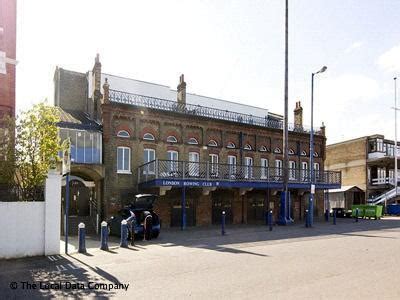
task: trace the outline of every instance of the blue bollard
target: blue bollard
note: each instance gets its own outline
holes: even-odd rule
[[[79,243],[78,250],[79,253],[86,253],[85,238],[85,224],[81,222],[78,226],[78,239]]]
[[[325,221],[328,222],[329,222],[329,211],[330,210],[326,209],[325,214]]]
[[[269,213],[270,212],[266,211],[264,216],[265,218],[265,225],[268,226],[269,224]]]
[[[356,208],[356,212],[355,219],[356,217],[356,222],[358,222],[359,214],[359,210],[360,209]]]
[[[107,251],[109,250],[108,245],[108,229],[107,222],[103,221],[101,224],[101,245],[100,249],[103,250]]]
[[[268,219],[269,231],[272,231],[273,227],[273,214],[271,209],[268,213]]]
[[[120,247],[127,248],[128,246],[128,231],[127,222],[126,220],[122,220],[121,223],[121,234]]]
[[[309,226],[309,216],[308,209],[306,209],[305,212],[305,227],[308,228]]]
[[[333,213],[333,225],[336,225],[336,211],[334,208]]]
[[[226,231],[225,233],[225,216],[226,218],[225,213],[225,211],[222,211],[221,227],[221,234],[224,235],[225,235]]]

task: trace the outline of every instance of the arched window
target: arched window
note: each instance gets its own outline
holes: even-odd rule
[[[259,150],[261,152],[267,152],[268,151],[266,147],[265,146],[261,146]]]
[[[218,145],[216,141],[215,140],[211,140],[208,142],[208,146],[213,147],[217,147]]]
[[[274,149],[274,153],[279,153],[277,154],[281,153],[281,149],[278,147]]]
[[[246,144],[244,147],[244,150],[252,150],[252,148],[250,144]]]
[[[226,147],[227,148],[232,149],[236,148],[236,146],[233,142],[229,142]]]
[[[129,132],[125,130],[120,130],[119,132],[118,130],[117,136],[120,137],[125,138],[129,138],[130,136]]]
[[[316,152],[314,152],[313,156],[315,157],[319,157],[319,154]]]
[[[172,143],[177,143],[177,138],[176,137],[171,135],[172,136],[168,136],[166,140],[167,142]]]
[[[289,149],[288,155],[289,154],[290,155],[294,155],[295,153],[293,149]]]
[[[188,144],[195,145],[199,144],[198,143],[197,139],[195,138],[191,138],[188,140]]]
[[[150,133],[145,133],[143,136],[143,140],[153,141],[155,140],[154,136]]]
[[[304,149],[301,153],[301,156],[307,156],[307,153]]]

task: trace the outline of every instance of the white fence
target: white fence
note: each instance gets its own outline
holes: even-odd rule
[[[45,194],[45,202],[0,202],[0,258],[12,258],[30,256],[60,254],[60,226],[61,196],[61,175],[50,172],[46,181]]]

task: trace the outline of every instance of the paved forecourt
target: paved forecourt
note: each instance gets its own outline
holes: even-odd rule
[[[87,255],[78,254],[22,259],[10,261],[0,261],[0,294],[9,297],[73,296],[97,296],[127,298],[134,296],[167,299],[181,299],[189,297],[196,299],[214,298],[247,299],[256,297],[274,299],[294,298],[299,299],[357,299],[374,297],[400,299],[398,270],[400,266],[400,218],[390,218],[379,220],[361,220],[357,223],[349,219],[338,219],[337,226],[322,222],[307,230],[302,224],[276,228],[270,233],[265,226],[243,226],[227,227],[227,236],[221,236],[218,226],[205,229],[190,229],[184,232],[177,230],[164,230],[158,239],[147,242],[138,242],[136,246],[128,249],[113,247],[107,252],[91,247]],[[29,287],[26,283],[42,285],[35,288]],[[17,283],[17,289],[11,289],[10,284]]]

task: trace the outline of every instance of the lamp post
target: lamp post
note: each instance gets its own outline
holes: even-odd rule
[[[285,3],[285,63],[284,86],[284,111],[283,134],[283,191],[280,198],[280,210],[279,215],[278,224],[282,225],[286,225],[288,222],[288,200],[289,196],[288,183],[289,179],[288,168],[288,0],[286,0]]]
[[[314,176],[314,140],[313,121],[314,89],[314,76],[317,74],[325,72],[328,68],[324,65],[320,70],[314,73],[312,73],[311,88],[311,119],[310,140],[310,188],[309,209],[309,226],[311,227],[313,224],[313,206],[315,189]]]
[[[396,198],[397,196],[397,184],[398,180],[397,175],[397,77],[394,77],[394,101],[395,121],[395,138],[394,157],[395,161],[394,168],[394,182],[395,192]],[[387,209],[386,202],[385,200],[385,209]]]

